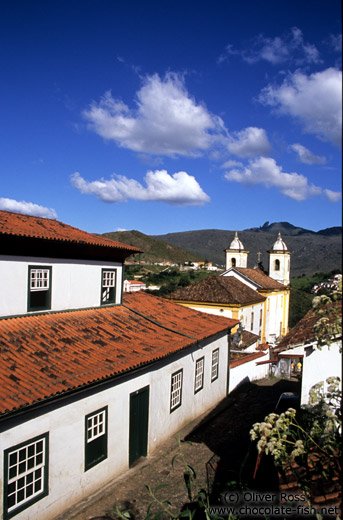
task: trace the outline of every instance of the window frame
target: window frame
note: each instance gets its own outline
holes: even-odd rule
[[[116,299],[117,277],[117,269],[111,268],[102,268],[101,271],[101,285],[100,300],[100,304],[101,306],[112,305],[116,303]],[[104,277],[105,273],[113,273],[114,275],[114,285],[112,286],[108,286],[104,284]],[[110,299],[104,302],[103,299],[103,290],[107,288],[112,288],[113,290],[113,298]]]
[[[212,351],[211,371],[211,383],[218,379],[219,375],[219,348],[217,348]],[[214,357],[215,353],[217,355],[217,359],[216,361]],[[214,368],[215,370],[215,375],[214,372]]]
[[[170,413],[177,409],[178,408],[182,405],[182,398],[183,376],[183,368],[182,368],[171,374],[170,398]],[[180,376],[180,384],[179,388],[173,388],[173,381],[179,374]],[[179,392],[179,398],[175,405],[174,403],[173,405],[173,398],[175,394],[175,393]]]
[[[49,433],[47,432],[11,447],[4,450],[4,520],[6,520],[18,514],[48,495],[49,491],[48,478],[49,480]],[[31,485],[33,487],[36,482],[41,481],[42,485],[40,490],[36,493],[32,494],[30,498],[25,498],[16,504],[9,506],[9,499],[10,493],[9,488],[13,483],[19,485],[21,480],[24,480],[24,485],[21,489],[27,490]],[[34,459],[41,454],[35,451],[30,454],[29,447],[37,445],[41,440],[43,443],[42,456],[42,463],[37,464],[27,469],[30,460]],[[25,463],[26,469],[14,477],[10,478],[9,474],[11,468],[17,466],[19,471],[20,465]],[[16,453],[17,451],[17,463],[10,465],[10,457]],[[20,456],[19,452],[26,448],[26,457],[20,461]],[[41,471],[40,479],[34,480],[36,472]],[[32,481],[28,482],[28,475],[32,475]],[[11,495],[18,493],[18,486]]]
[[[204,386],[204,375],[205,359],[203,355],[200,359],[199,357],[195,362],[194,384],[194,394],[195,394],[202,390]],[[200,386],[197,385],[199,373],[198,372],[198,367],[201,367],[200,378]]]
[[[85,417],[84,430],[85,428],[85,434],[84,460],[84,471],[86,472],[100,463],[108,457],[108,405],[89,413]],[[98,434],[94,435],[90,440],[88,434],[89,429],[96,428],[100,424],[104,425],[104,431],[102,434]],[[93,418],[98,417],[103,414],[104,417],[101,423],[92,424],[90,428],[88,427],[88,421]],[[103,452],[95,458],[92,458],[90,452],[92,448],[90,447],[91,443],[94,450],[94,446],[100,450]]]
[[[28,265],[28,283],[27,306],[28,312],[34,312],[38,311],[51,310],[51,303],[52,281],[52,266],[40,265]],[[48,280],[48,288],[31,288],[31,273],[34,271],[46,271],[49,273]],[[42,293],[42,292],[46,293],[46,304],[44,305],[34,306],[32,303],[32,294]]]

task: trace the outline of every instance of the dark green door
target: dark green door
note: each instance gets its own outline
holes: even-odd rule
[[[130,394],[130,420],[129,443],[129,466],[131,467],[133,463],[141,457],[145,457],[147,454],[148,430],[149,404],[149,386],[147,386]]]

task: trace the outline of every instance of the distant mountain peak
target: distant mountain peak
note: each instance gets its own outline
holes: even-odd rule
[[[280,232],[285,236],[294,236],[301,235],[307,233],[312,234],[316,232],[310,230],[295,226],[290,223],[285,221],[279,222],[275,222],[270,224],[267,220],[262,226],[246,229],[243,231],[263,232],[276,234]]]

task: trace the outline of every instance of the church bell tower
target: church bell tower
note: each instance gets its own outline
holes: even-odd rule
[[[269,276],[280,283],[284,285],[290,285],[290,257],[291,253],[288,249],[279,232],[277,239],[274,244],[271,250],[268,251],[269,255]]]
[[[247,268],[247,263],[248,255],[249,251],[246,251],[241,241],[238,236],[238,232],[235,232],[235,236],[230,245],[228,249],[225,250],[226,256],[226,271],[232,267],[238,267]]]

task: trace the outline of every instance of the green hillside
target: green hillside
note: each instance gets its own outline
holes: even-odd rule
[[[141,256],[141,260],[151,263],[167,261],[178,264],[183,264],[186,262],[190,262],[202,260],[201,255],[181,249],[178,247],[144,234],[136,230],[130,231],[110,232],[102,234],[102,236],[134,246],[138,247],[144,252]]]

